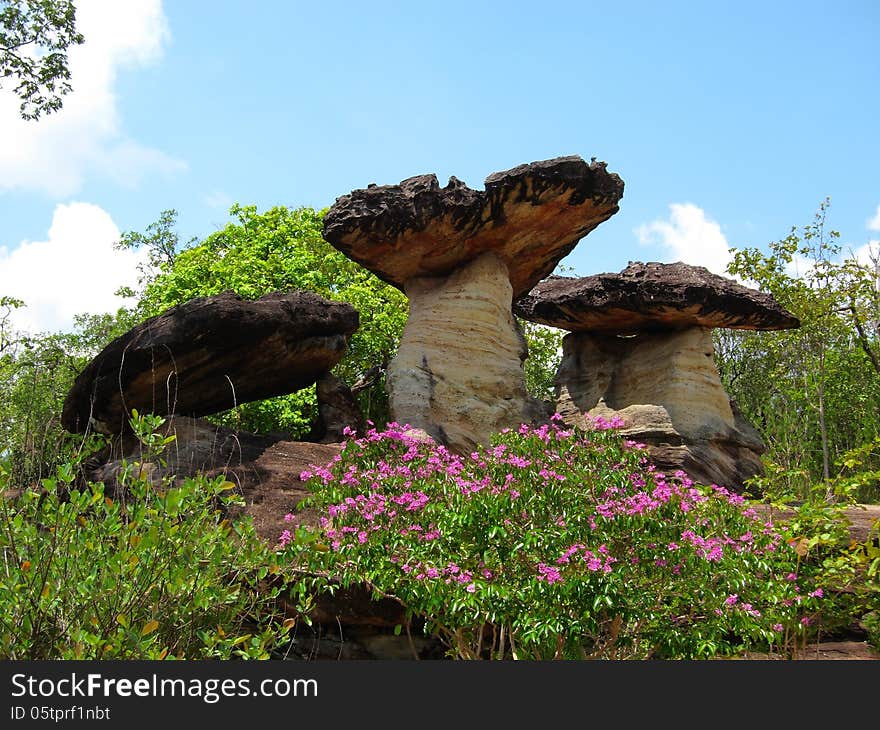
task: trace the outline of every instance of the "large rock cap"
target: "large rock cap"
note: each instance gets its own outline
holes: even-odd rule
[[[669,264],[632,262],[621,273],[603,273],[580,278],[550,276],[514,303],[514,313],[527,320],[571,331],[621,332],[642,329],[675,329],[691,327],[773,330],[796,328],[800,326],[799,320],[784,308],[769,294],[743,286],[733,280],[713,274],[703,267],[677,263]]]
[[[296,291],[288,293],[272,293],[255,300],[245,300],[232,292],[190,300],[140,324],[106,346],[77,377],[63,405],[62,424],[71,432],[84,432],[89,426],[108,435],[122,432],[133,408],[149,413],[202,416],[233,408],[236,404],[291,393],[312,384],[340,360],[359,321],[358,311],[348,304],[328,301],[310,292]]]
[[[484,192],[471,189],[453,176],[443,189],[434,174],[411,177],[397,185],[371,186],[338,198],[324,218],[324,238],[339,250],[401,290],[407,280],[415,277],[444,276],[485,252],[495,252],[508,265],[514,298],[524,293],[552,271],[585,235],[617,212],[625,184],[600,161],[589,164],[576,155],[522,165],[487,177]]]

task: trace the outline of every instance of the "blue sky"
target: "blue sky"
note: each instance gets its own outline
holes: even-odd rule
[[[575,275],[620,270],[631,260],[684,261],[723,270],[729,247],[763,246],[810,222],[823,198],[832,198],[828,222],[855,251],[880,238],[880,54],[880,1],[820,2],[476,2],[246,2],[226,0],[78,0],[79,18],[87,43],[72,52],[74,90],[61,112],[34,123],[17,119],[17,101],[7,89],[0,90],[0,293],[18,295],[30,305],[16,320],[23,329],[46,330],[68,327],[74,312],[110,310],[123,303],[111,293],[132,276],[137,257],[111,250],[119,231],[142,230],[166,208],[176,208],[181,236],[204,236],[226,223],[230,203],[324,207],[352,189],[434,171],[443,185],[451,174],[480,189],[487,175],[525,162],[572,154],[603,160],[626,181],[620,212],[584,239],[563,263]]]

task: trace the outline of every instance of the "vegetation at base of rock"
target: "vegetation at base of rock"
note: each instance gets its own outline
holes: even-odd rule
[[[267,658],[291,626],[277,612],[274,590],[266,579],[279,570],[269,547],[257,536],[248,520],[226,521],[223,509],[235,498],[229,481],[199,477],[173,485],[171,478],[154,488],[146,477],[151,465],[159,461],[167,440],[154,433],[162,419],[139,416],[132,421],[144,447],[143,461],[127,463],[121,476],[122,493],[109,495],[102,484],[78,484],[76,462],[59,463],[54,477],[44,479],[39,489],[26,489],[14,496],[8,473],[0,466],[0,554],[3,566],[0,576],[0,656],[6,659],[196,659]]]
[[[379,596],[393,596],[447,644],[450,655],[462,659],[707,658],[757,648],[791,652],[836,619],[843,567],[831,568],[825,559],[834,557],[832,534],[815,541],[785,532],[738,496],[718,487],[695,486],[683,473],[664,475],[648,464],[641,445],[625,440],[599,418],[594,430],[565,429],[555,425],[500,433],[490,445],[462,458],[396,424],[349,440],[334,462],[311,470],[312,497],[308,503],[322,514],[320,529],[299,528],[279,536],[288,562],[311,578],[300,586],[300,596],[308,596],[316,577],[325,590],[364,582]],[[873,596],[847,593],[845,609],[860,611]]]

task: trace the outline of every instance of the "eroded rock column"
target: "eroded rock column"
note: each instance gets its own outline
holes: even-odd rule
[[[674,469],[683,468],[696,481],[739,487],[746,478],[761,472],[760,455],[765,449],[759,434],[740,416],[724,390],[715,363],[710,328],[692,327],[677,331],[641,332],[629,337],[586,332],[571,333],[563,339],[563,357],[557,374],[558,410],[567,423],[583,423],[585,416],[600,416],[609,420],[616,415],[625,421],[623,433],[648,445],[653,461],[663,468]]]
[[[488,443],[493,433],[505,428],[536,420],[543,412],[542,405],[527,396],[523,367],[527,346],[511,312],[512,289],[507,264],[495,253],[485,253],[446,277],[417,277],[405,283],[410,309],[398,352],[386,372],[393,419],[423,430],[457,451],[471,450],[478,443]]]

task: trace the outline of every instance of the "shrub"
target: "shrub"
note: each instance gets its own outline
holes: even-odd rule
[[[230,482],[202,477],[152,486],[148,478],[148,464],[169,441],[152,432],[163,419],[136,416],[132,423],[146,447],[145,462],[126,464],[120,476],[121,489],[111,497],[101,483],[76,486],[77,463],[58,465],[56,476],[42,481],[42,489],[28,489],[14,497],[8,474],[0,470],[0,656],[7,659],[129,659],[266,657],[291,622],[281,623],[275,612],[276,589],[269,589],[265,579],[276,570],[271,549],[260,540],[249,521],[228,522],[223,516],[224,506],[233,500]]]
[[[319,529],[299,528],[281,535],[287,560],[326,589],[365,582],[378,595],[397,597],[412,617],[425,618],[425,630],[441,638],[457,658],[696,658],[727,654],[753,647],[791,650],[809,634],[824,592],[811,578],[811,567],[775,527],[738,496],[716,486],[696,486],[681,472],[667,476],[649,465],[642,445],[624,440],[610,424],[598,419],[590,430],[563,429],[557,415],[552,425],[504,432],[468,456],[459,456],[397,424],[350,439],[333,462],[303,474],[313,492],[310,502],[322,515]]]

